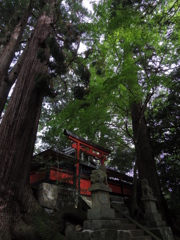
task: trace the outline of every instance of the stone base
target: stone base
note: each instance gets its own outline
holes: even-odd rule
[[[117,240],[117,230],[105,229],[102,230],[93,231],[91,230],[83,230],[82,232],[78,233],[76,233],[76,237],[71,240]]]
[[[173,234],[171,228],[169,227],[162,227],[160,228],[151,228],[147,229],[149,230],[155,235],[161,239],[164,240],[174,240]]]
[[[111,204],[112,207],[116,206],[116,208],[117,208],[121,211],[125,213],[126,215],[130,215],[129,212],[129,211],[128,207],[124,204],[124,199],[122,197],[110,196],[110,200]]]
[[[126,219],[121,219],[117,220],[88,220],[84,221],[84,229],[98,230],[101,229],[114,229],[118,230],[122,224],[128,223],[128,220]]]
[[[149,236],[144,236],[144,231],[139,229],[135,229],[137,230],[118,230],[117,233],[118,231],[118,236],[117,240],[128,240],[132,239],[141,240],[139,239],[144,240],[151,240],[153,239]]]
[[[158,213],[146,213],[144,214],[145,224],[148,228],[149,227],[153,228],[154,227],[166,227],[166,225],[165,221],[162,221],[161,215]]]
[[[110,209],[110,205],[109,192],[113,191],[106,185],[101,183],[96,183],[92,185],[91,186],[89,189],[90,193],[91,191],[92,204],[92,208],[99,208],[103,207],[104,208],[109,207]]]
[[[115,219],[115,213],[114,209],[112,209],[108,207],[101,207],[99,208],[93,208],[88,210],[88,213],[87,218],[90,220],[98,220],[105,219],[103,220],[108,219]]]
[[[90,188],[88,190],[92,192],[95,191],[100,190],[104,192],[112,192],[112,189],[108,187],[110,186],[103,184],[105,183],[94,183],[96,184],[92,184]]]

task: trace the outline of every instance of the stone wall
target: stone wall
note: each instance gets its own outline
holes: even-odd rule
[[[41,205],[43,207],[47,209],[54,210],[60,209],[60,208],[68,206],[75,206],[76,204],[76,190],[58,185],[56,185],[48,183],[40,183],[37,190],[37,198]]]

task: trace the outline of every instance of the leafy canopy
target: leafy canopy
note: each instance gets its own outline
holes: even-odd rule
[[[72,86],[67,93],[72,97],[68,105],[64,106],[58,114],[52,114],[47,133],[52,139],[55,128],[58,133],[57,137],[61,142],[60,136],[64,128],[74,131],[77,135],[81,135],[106,147],[110,147],[115,154],[121,150],[127,149],[128,151],[133,152],[133,132],[131,124],[131,117],[130,108],[133,103],[141,104],[142,111],[146,114],[147,107],[150,103],[153,105],[154,98],[160,94],[162,88],[168,94],[168,89],[172,87],[172,77],[171,72],[176,70],[178,66],[179,36],[179,12],[177,11],[179,7],[177,1],[164,1],[163,3],[159,1],[131,1],[127,4],[123,1],[117,1],[110,0],[98,3],[93,3],[94,10],[92,22],[86,25],[88,32],[85,36],[84,40],[87,47],[86,53],[81,55],[81,61],[89,68],[91,75],[91,80],[89,84],[80,83],[73,80]],[[75,93],[73,96],[73,89],[76,89]]]

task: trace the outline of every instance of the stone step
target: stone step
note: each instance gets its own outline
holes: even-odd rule
[[[120,219],[123,218],[123,215],[120,213],[115,212],[115,217],[116,219]]]
[[[88,220],[84,221],[83,228],[84,226],[84,229],[98,230],[101,229],[115,229],[117,230],[121,228],[119,227],[125,225],[129,225],[128,222],[129,222],[128,219],[122,218],[123,219],[109,220]]]
[[[78,233],[78,231],[76,234],[72,235],[73,236],[67,239],[70,240],[85,240],[83,239],[90,240],[151,240],[153,239],[149,236],[133,236],[128,234],[128,231],[124,231],[124,234],[120,234],[119,236],[119,232],[117,230],[107,229],[101,229],[99,230],[94,230],[96,231],[88,230],[83,230],[83,231]],[[123,232],[122,230],[121,233]]]
[[[138,236],[140,237],[136,236],[138,237],[131,237],[130,240],[151,240],[153,239],[149,236]]]
[[[113,240],[117,240],[117,230],[107,229],[103,229],[94,231],[88,230],[84,230],[81,232],[74,234],[74,236],[70,239],[68,237],[68,240]]]
[[[129,223],[129,220],[125,218],[116,218],[115,221],[119,221],[119,223],[124,223],[122,224],[126,223]]]
[[[120,224],[119,227],[120,230],[132,230],[136,229],[136,225],[135,224],[127,223],[125,224]]]
[[[138,236],[144,236],[144,231],[140,229],[136,229],[134,230],[130,230],[129,233],[130,231],[130,236],[133,237],[138,237],[136,236],[140,237]]]
[[[135,229],[133,230],[118,230],[117,233],[117,240],[124,240],[131,239],[131,237],[139,237],[144,236],[144,231],[140,229]]]

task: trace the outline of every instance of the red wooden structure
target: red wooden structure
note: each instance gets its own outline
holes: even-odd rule
[[[81,151],[84,152],[90,156],[92,156],[100,160],[101,164],[104,165],[104,161],[108,160],[106,158],[111,152],[111,151],[89,141],[85,140],[85,139],[78,136],[77,136],[71,132],[65,129],[64,132],[64,134],[68,136],[69,139],[73,141],[72,146],[72,147],[76,149],[76,155],[77,159],[80,159],[80,153]]]
[[[90,175],[95,166],[89,165],[80,161],[76,158],[72,156],[61,153],[59,153],[49,149],[34,156],[32,160],[31,167],[30,183],[33,188],[37,187],[39,183],[44,182],[48,182],[53,184],[57,182],[62,184],[68,187],[76,188],[77,184],[76,168],[76,164],[79,163],[80,174],[78,175],[79,193],[83,195],[89,196],[92,194],[88,190],[91,185],[90,179]],[[132,192],[132,185],[133,181],[132,177],[126,175],[110,169],[107,169],[108,185],[113,190],[111,194],[123,196],[131,196]],[[47,169],[47,165],[49,166]]]
[[[72,139],[72,148],[76,149],[76,156],[78,160],[80,160],[80,153],[83,152],[87,154],[88,155],[100,160],[102,166],[103,164],[104,166],[104,161],[108,160],[106,158],[111,152],[111,151],[88,141],[83,138],[80,137],[65,129],[64,132],[65,136],[66,134],[71,141]],[[79,189],[79,184],[78,180],[79,172],[79,162],[76,165],[76,177],[77,181],[76,184],[77,192]]]

